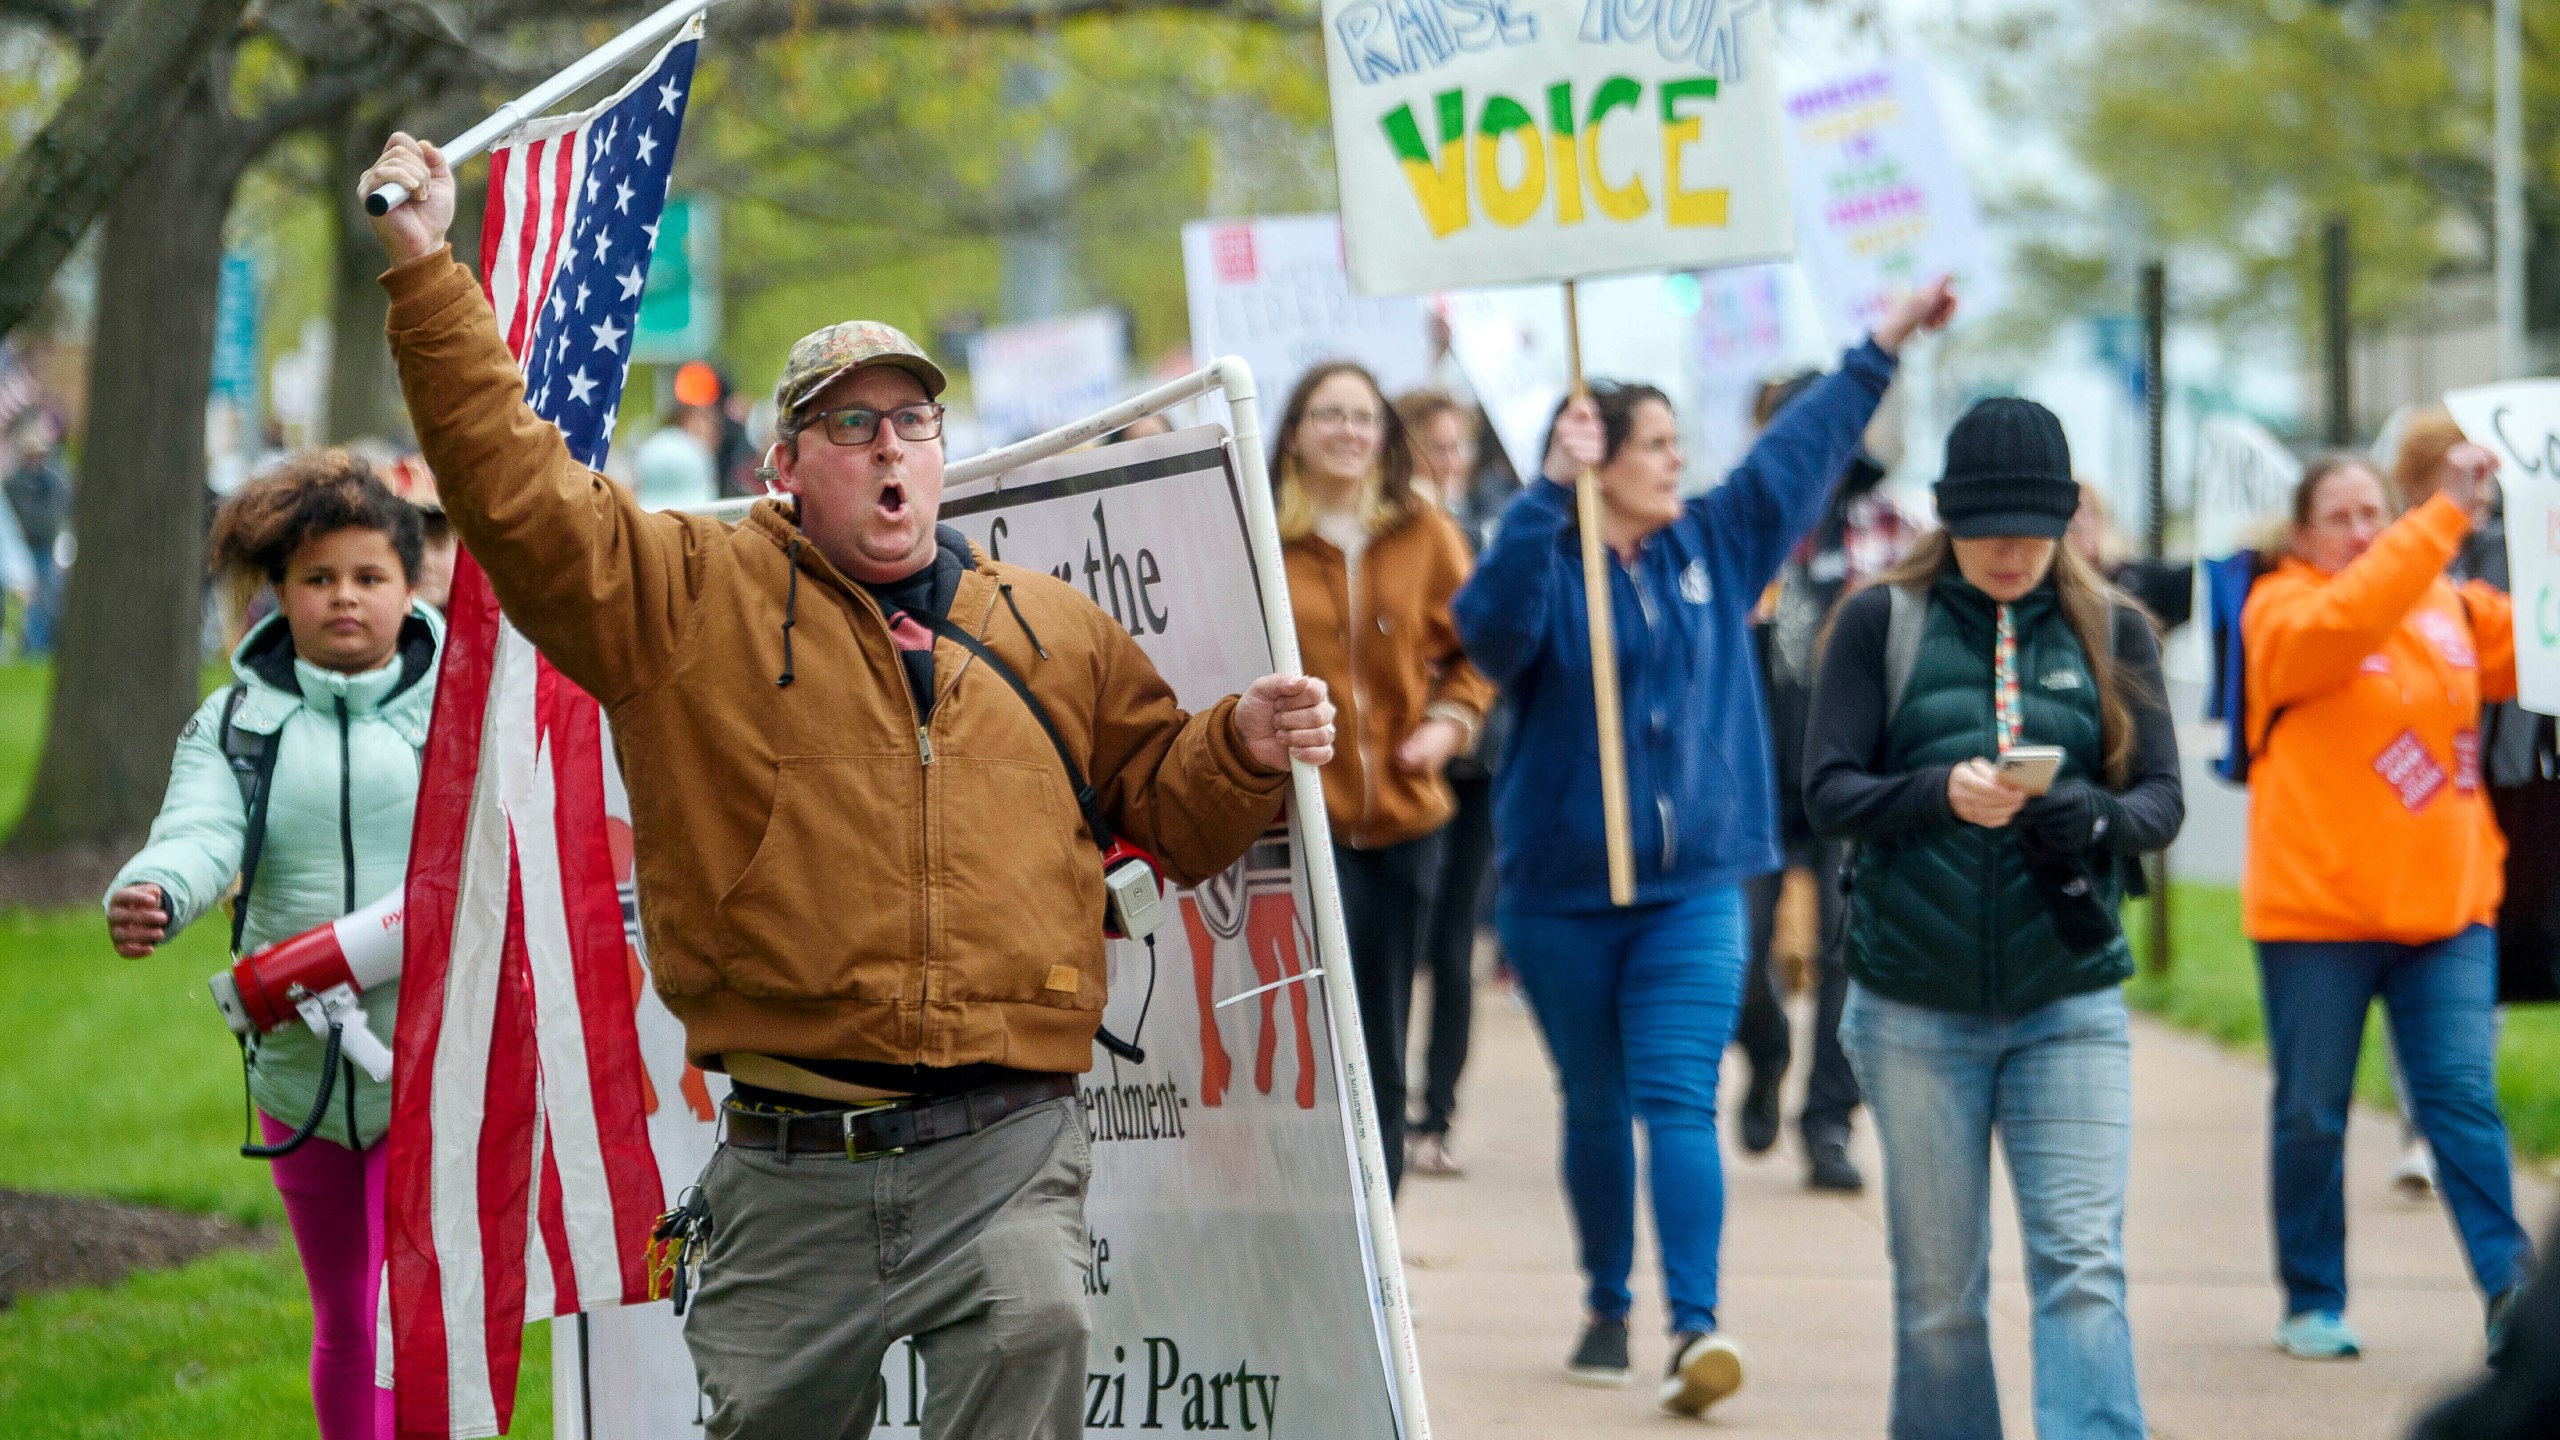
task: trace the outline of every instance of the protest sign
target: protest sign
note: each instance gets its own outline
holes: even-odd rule
[[[1390,294],[1639,271],[1679,270],[1786,255],[1792,247],[1770,6],[1728,0],[1326,0],[1323,11],[1340,193],[1353,283],[1364,294]]]
[[[2304,470],[2301,461],[2258,422],[2241,415],[2223,414],[2207,417],[2196,430],[2193,491],[2196,554],[2207,559],[2221,559],[2256,543],[2269,525],[2289,519],[2293,493]]]
[[[1944,275],[1953,276],[1969,310],[1990,314],[1999,304],[2000,271],[1990,262],[1970,186],[1943,140],[1924,68],[1909,62],[1891,62],[1848,70],[1785,96],[1787,155],[1794,191],[1798,256],[1823,304],[1835,340],[1847,344],[1880,324],[1897,301]]]
[[[1286,816],[1232,868],[1198,887],[1168,892],[1170,919],[1153,947],[1113,941],[1106,1025],[1145,1048],[1143,1065],[1101,1056],[1078,1090],[1094,1150],[1085,1287],[1094,1325],[1083,1421],[1087,1434],[1232,1432],[1327,1440],[1386,1440],[1422,1433],[1417,1402],[1399,1398],[1379,1280],[1351,1149],[1351,1115],[1313,929],[1309,856]],[[1031,464],[987,483],[954,485],[941,514],[992,557],[1055,573],[1129,628],[1186,708],[1204,708],[1276,667],[1242,483],[1217,428],[1200,428]],[[679,1323],[663,1305],[586,1316],[584,1369],[570,1327],[555,1331],[556,1411],[564,1437],[591,1406],[593,1437],[670,1440],[697,1434],[693,1373]],[[650,1123],[671,1195],[692,1181],[713,1147],[712,1091],[683,1064],[681,1030],[646,989],[638,999],[640,1036],[658,1106]],[[911,1343],[887,1354],[876,1435],[892,1440],[920,1433],[924,1373]]]
[[[1067,423],[1120,398],[1127,371],[1129,346],[1125,316],[1117,309],[1101,308],[987,330],[971,338],[968,347],[969,379],[984,443],[998,447]]]
[[[1182,233],[1192,352],[1201,364],[1223,355],[1237,355],[1251,366],[1265,404],[1276,414],[1303,372],[1324,361],[1349,358],[1369,369],[1389,398],[1430,383],[1432,360],[1426,303],[1417,297],[1364,297],[1353,295],[1345,269],[1340,221],[1333,214],[1190,221]]]
[[[2560,714],[2560,379],[2539,379],[2478,387],[2446,394],[2445,403],[2468,438],[2499,456],[2512,595],[2520,704],[2542,714]]]
[[[1545,433],[1556,408],[1573,382],[1563,307],[1554,286],[1539,285],[1454,292],[1436,297],[1434,304],[1448,330],[1450,349],[1518,476],[1534,480],[1544,459]],[[1579,289],[1587,334],[1582,355],[1587,373],[1609,380],[1657,385],[1673,395],[1683,394],[1690,321],[1667,303],[1667,278],[1637,275],[1592,282]]]

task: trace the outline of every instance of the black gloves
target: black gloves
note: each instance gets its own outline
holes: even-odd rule
[[[2044,795],[2028,799],[2014,821],[2022,844],[2031,851],[2074,856],[2100,849],[2118,821],[2118,801],[2100,787],[2077,779],[2059,781]]]

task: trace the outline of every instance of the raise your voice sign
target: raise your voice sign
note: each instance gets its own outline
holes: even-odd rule
[[[2498,455],[2503,492],[2520,700],[2523,707],[2544,714],[2560,714],[2560,379],[2537,379],[2478,387],[2446,394],[2445,403],[2467,437]]]
[[[1686,270],[1789,255],[1793,240],[1770,12],[1763,0],[1326,0],[1323,11],[1343,219],[1354,287],[1365,294],[1390,294],[1650,270]]]

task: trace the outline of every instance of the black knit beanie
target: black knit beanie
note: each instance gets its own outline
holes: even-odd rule
[[[1992,397],[1976,403],[1956,422],[1948,437],[1944,469],[1934,491],[1941,523],[1954,538],[2019,537],[2061,539],[2079,503],[2079,486],[2073,477],[2067,441],[2058,418],[2038,403],[2017,397]]]

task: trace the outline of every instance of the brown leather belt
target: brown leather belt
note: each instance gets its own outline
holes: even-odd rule
[[[1059,1074],[996,1084],[947,1096],[911,1099],[869,1109],[824,1109],[795,1114],[745,1108],[727,1103],[725,1143],[747,1149],[770,1150],[785,1154],[842,1154],[854,1161],[873,1159],[978,1132],[1032,1106],[1073,1095],[1076,1085],[1073,1076]]]

